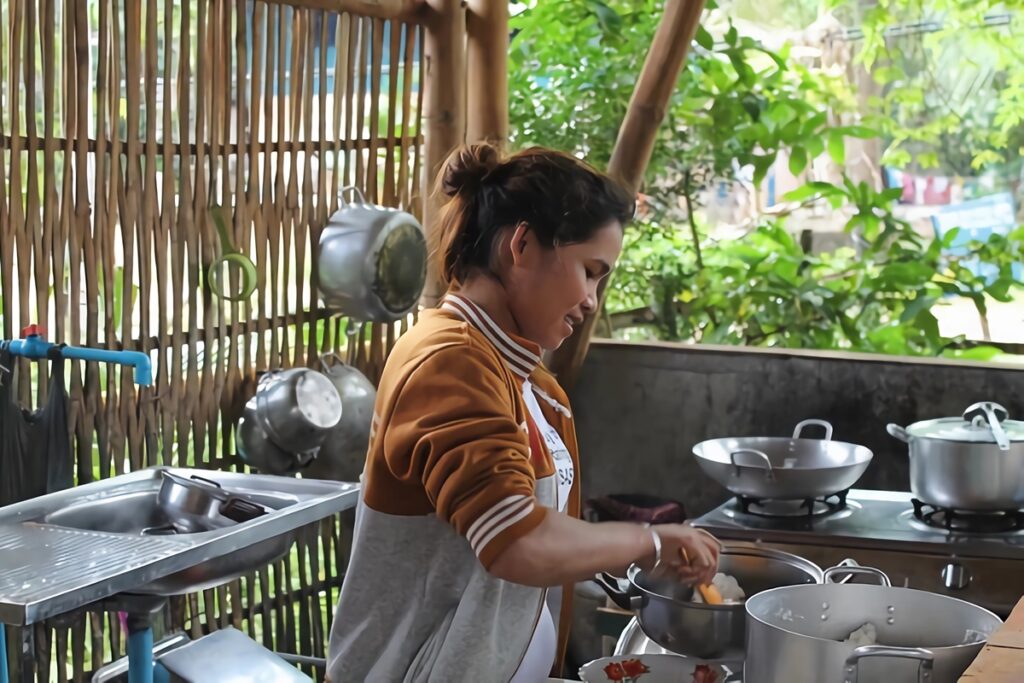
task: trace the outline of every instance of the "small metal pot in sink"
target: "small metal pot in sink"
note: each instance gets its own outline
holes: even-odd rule
[[[744,659],[746,616],[743,604],[709,605],[693,601],[694,588],[681,583],[670,576],[650,576],[634,564],[628,569],[626,580],[603,574],[594,579],[621,609],[635,610],[640,627],[652,641],[674,653],[704,659]],[[748,597],[776,587],[822,582],[823,573],[817,565],[796,555],[750,545],[736,544],[724,546],[719,558],[719,571],[734,577]]]
[[[149,528],[142,532],[147,535],[202,532],[251,520],[267,514],[265,506],[238,495],[226,492],[215,482],[196,476],[187,479],[163,470],[161,486],[158,493],[158,504],[170,522],[166,526]]]
[[[872,680],[890,683],[956,683],[1001,621],[995,614],[975,605],[946,596],[913,589],[891,587],[887,577],[876,568],[832,568],[826,571],[823,585],[782,587],[757,594],[746,601],[747,637],[744,683],[865,683]],[[873,573],[882,585],[829,583],[835,573],[854,573]],[[875,633],[875,645],[848,641],[849,635],[870,623]]]
[[[961,417],[950,417],[917,422],[905,428],[891,423],[886,427],[890,435],[909,444],[911,490],[916,498],[928,504],[962,511],[987,511],[1016,510],[1024,506],[1024,422],[1009,419],[1006,409],[996,403],[982,402],[970,406]]]

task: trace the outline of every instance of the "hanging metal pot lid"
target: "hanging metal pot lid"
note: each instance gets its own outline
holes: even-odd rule
[[[1024,442],[1024,421],[1012,420],[1008,419],[1008,411],[1002,406],[993,402],[979,402],[967,408],[962,417],[948,417],[918,422],[907,427],[906,431],[910,436],[918,438],[931,438],[971,443],[998,443],[1003,450],[1008,450],[1010,442]]]

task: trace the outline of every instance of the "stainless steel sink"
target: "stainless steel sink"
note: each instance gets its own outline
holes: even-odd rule
[[[358,485],[335,482],[175,468],[152,468],[0,508],[0,623],[24,624],[69,611],[121,592],[169,596],[211,588],[285,555],[301,527],[355,505]],[[194,474],[216,482],[225,490],[266,507],[268,513],[248,521],[201,525],[184,523],[162,504],[158,495],[165,470],[186,478]]]

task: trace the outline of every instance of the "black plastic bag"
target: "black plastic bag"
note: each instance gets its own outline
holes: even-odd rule
[[[72,455],[68,419],[68,397],[64,382],[64,360],[58,356],[52,361],[51,374],[46,403],[41,409],[34,412],[23,408],[16,402],[14,382],[15,360],[8,352],[1,352],[0,365],[10,371],[0,370],[0,506],[6,505],[67,488],[73,485]]]

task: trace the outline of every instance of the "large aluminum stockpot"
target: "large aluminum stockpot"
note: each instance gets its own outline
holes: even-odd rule
[[[874,569],[841,567],[825,570],[825,582],[819,585],[784,587],[759,593],[747,600],[745,607],[748,618],[744,683],[863,683],[882,681],[889,683],[955,683],[977,655],[992,632],[1002,623],[998,616],[980,607],[946,596],[912,589],[891,587],[886,576]],[[830,583],[830,578],[838,572],[843,574],[871,572],[879,576],[883,585]],[[845,641],[850,634],[866,624],[874,625],[878,643],[864,646]]]

